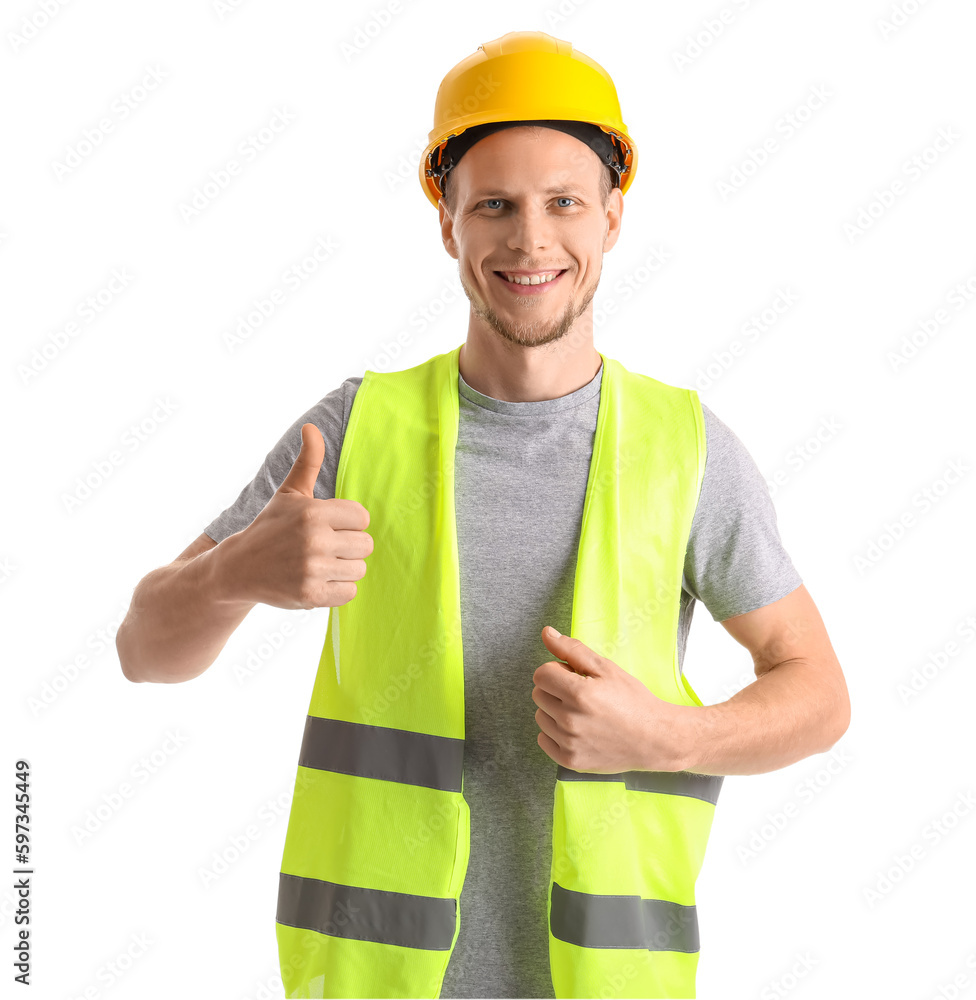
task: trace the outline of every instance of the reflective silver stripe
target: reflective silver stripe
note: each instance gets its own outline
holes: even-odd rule
[[[464,740],[383,727],[324,718],[307,715],[299,761],[301,766],[456,792],[461,792]]]
[[[696,907],[658,899],[644,899],[639,896],[589,894],[566,889],[553,882],[551,892],[551,931],[556,938],[581,947],[646,949],[656,951],[696,952],[700,950]]]
[[[725,776],[704,775],[686,771],[671,772],[653,771],[635,771],[607,774],[575,771],[560,765],[557,769],[557,780],[622,781],[629,790],[681,795],[698,798],[715,804]]]
[[[431,897],[345,885],[317,879],[291,875],[281,872],[279,882],[276,922],[290,926],[311,930],[331,936],[427,950],[450,950],[456,925],[456,899]]]

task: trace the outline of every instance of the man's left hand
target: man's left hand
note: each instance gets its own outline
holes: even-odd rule
[[[541,730],[536,740],[544,752],[558,764],[574,770],[598,773],[616,773],[634,770],[681,771],[681,749],[677,741],[678,716],[688,708],[658,699],[640,680],[609,659],[601,656],[577,639],[562,635],[552,635],[548,626],[541,631],[544,644],[559,659],[545,662],[534,671],[532,699],[539,706],[534,716]]]

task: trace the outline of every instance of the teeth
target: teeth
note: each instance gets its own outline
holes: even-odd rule
[[[508,281],[525,285],[534,284],[545,283],[551,280],[561,272],[555,271],[553,272],[547,272],[540,275],[524,276],[503,272]]]

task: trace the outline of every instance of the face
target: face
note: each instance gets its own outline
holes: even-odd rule
[[[601,196],[601,177],[606,168],[590,148],[575,137],[551,128],[518,126],[492,133],[471,147],[451,173],[448,183],[454,186],[455,206],[453,218],[443,198],[438,202],[443,240],[448,253],[458,261],[461,282],[472,308],[472,320],[513,344],[538,347],[569,336],[578,318],[589,309],[601,275],[603,254],[618,240],[623,194],[614,187],[605,208]],[[559,272],[553,281],[528,286],[508,281],[503,271]],[[592,324],[586,324],[587,336],[591,336]]]

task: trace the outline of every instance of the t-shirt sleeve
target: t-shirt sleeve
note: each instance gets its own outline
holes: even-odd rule
[[[719,622],[770,604],[795,590],[802,581],[780,538],[774,506],[767,484],[750,454],[732,430],[702,404],[706,433],[706,463],[700,493],[687,548],[683,587],[690,595],[704,604],[714,620]]]
[[[330,392],[299,417],[288,429],[268,453],[251,482],[245,485],[234,502],[215,517],[204,529],[205,533],[218,543],[233,534],[246,528],[267,503],[288,474],[301,449],[301,428],[304,423],[313,422],[322,433],[325,446],[325,456],[313,492],[317,499],[333,499],[339,457],[351,407],[362,377],[352,377]]]

